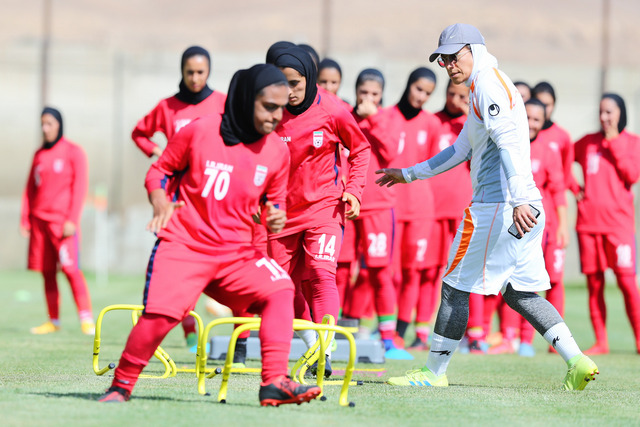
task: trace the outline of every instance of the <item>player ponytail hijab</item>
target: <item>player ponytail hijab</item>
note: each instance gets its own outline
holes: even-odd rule
[[[270,64],[258,64],[246,70],[240,70],[235,73],[230,83],[224,111],[220,128],[220,133],[226,146],[233,146],[240,143],[249,144],[256,142],[264,136],[255,129],[254,118],[254,107],[256,96],[266,87],[276,84],[287,85],[287,80],[283,73],[276,67]]]
[[[278,51],[274,64],[279,68],[292,68],[302,75],[306,80],[305,96],[303,102],[295,106],[288,104],[286,107],[290,114],[299,115],[305,112],[313,103],[317,94],[317,68],[309,54],[302,48],[295,46]]]
[[[617,128],[619,133],[622,133],[626,126],[627,122],[627,116],[625,103],[623,99],[618,95],[614,93],[604,93],[601,99],[610,99],[614,101],[618,107],[620,111],[620,117]]]
[[[209,88],[206,82],[204,87],[200,92],[196,93],[189,90],[184,81],[184,78],[182,78],[179,85],[179,92],[175,95],[177,99],[187,104],[196,105],[204,100],[213,93],[213,90]],[[182,74],[186,63],[191,57],[198,56],[203,56],[207,59],[209,71],[207,77],[209,76],[211,63],[209,52],[205,49],[199,46],[191,46],[183,52],[181,60],[181,76]]]
[[[411,85],[420,79],[424,78],[433,82],[436,83],[436,76],[433,71],[425,67],[419,67],[410,74],[405,90],[400,100],[397,105],[400,111],[406,120],[410,120],[418,115],[422,110],[422,108],[415,108],[410,104],[409,99],[410,89]]]
[[[288,41],[278,41],[271,45],[267,51],[265,63],[270,64],[274,64],[277,57],[282,50],[292,47],[297,46],[293,43]]]
[[[43,141],[43,147],[46,149],[52,148],[63,136],[63,120],[60,111],[54,108],[50,107],[45,107],[41,113],[41,117],[47,114],[51,115],[58,121],[59,125],[58,134],[55,140],[52,142]]]

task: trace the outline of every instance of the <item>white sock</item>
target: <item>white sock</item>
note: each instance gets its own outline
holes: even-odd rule
[[[561,356],[566,362],[570,359],[581,354],[581,352],[565,322],[561,322],[553,326],[544,334],[544,338]]]
[[[315,331],[313,330],[299,330],[295,332],[297,336],[303,340],[307,346],[309,348],[310,348],[315,344],[317,340],[317,336]]]
[[[447,368],[450,360],[460,341],[461,340],[453,340],[434,333],[427,361],[426,366],[432,373],[438,377],[445,374]]]

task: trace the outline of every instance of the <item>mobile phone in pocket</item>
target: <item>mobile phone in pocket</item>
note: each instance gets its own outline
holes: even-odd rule
[[[508,230],[509,234],[510,234],[515,237],[515,238],[520,239],[523,237],[517,230],[515,223],[512,223]],[[537,220],[538,216],[539,218],[540,212],[538,209],[531,205],[529,205],[531,210]]]

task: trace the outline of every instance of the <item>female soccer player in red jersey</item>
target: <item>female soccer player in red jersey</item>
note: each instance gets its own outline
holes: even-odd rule
[[[431,249],[428,242],[434,216],[434,204],[431,183],[423,180],[417,187],[404,186],[395,188],[397,201],[394,209],[396,216],[396,233],[394,257],[398,259],[398,266],[402,277],[398,303],[398,319],[396,329],[397,335],[403,340],[396,340],[402,344],[407,327],[412,321],[413,312],[417,307],[416,318],[416,329],[422,332],[430,319],[432,313],[427,313],[424,306],[430,303],[436,305],[430,301],[437,296],[433,294],[435,286],[422,280],[425,272],[426,252]],[[399,102],[394,106],[387,109],[388,131],[392,139],[398,143],[397,154],[391,162],[392,167],[424,161],[432,156],[438,145],[440,130],[440,124],[435,115],[422,109],[423,105],[428,101],[436,86],[436,75],[429,69],[420,66],[410,74],[405,90]],[[419,341],[426,345],[426,337]]]
[[[590,314],[596,338],[596,344],[585,353],[604,354],[609,352],[606,324],[606,306],[604,298],[605,280],[604,272],[608,267],[614,271],[625,302],[625,307],[635,336],[636,348],[640,354],[640,296],[636,279],[636,250],[634,196],[632,186],[640,178],[640,137],[625,130],[627,120],[625,103],[618,94],[604,94],[600,102],[600,131],[585,136],[574,144],[575,160],[582,168],[584,183],[583,189],[576,186],[572,190],[578,199],[578,211],[576,228],[580,252],[581,271],[587,276]]]
[[[280,126],[276,131],[289,149],[291,156],[287,201],[287,223],[282,233],[269,235],[269,250],[271,255],[291,276],[297,287],[295,305],[296,318],[310,319],[309,308],[303,294],[303,287],[309,300],[314,321],[319,322],[326,313],[338,318],[340,304],[336,283],[336,266],[342,240],[342,229],[345,217],[352,220],[359,215],[361,198],[369,158],[370,146],[354,119],[335,96],[318,92],[316,68],[310,56],[298,46],[278,51],[274,64],[284,72],[290,86],[289,101]],[[349,149],[349,176],[345,184],[340,178],[339,144]],[[308,346],[317,340],[313,331],[311,334],[300,334]]]
[[[34,156],[23,199],[21,223],[22,234],[29,238],[28,268],[43,273],[49,320],[40,326],[30,329],[32,334],[48,334],[60,330],[59,313],[60,298],[56,276],[59,266],[69,281],[80,318],[82,332],[92,336],[95,330],[88,287],[79,265],[80,217],[87,191],[87,163],[86,156],[82,148],[63,137],[63,120],[60,112],[53,108],[48,107],[43,110],[41,117],[43,144]]]
[[[385,347],[385,358],[394,359],[414,359],[405,349],[397,348],[393,342],[396,326],[397,297],[392,277],[392,261],[395,221],[394,206],[396,202],[395,191],[388,191],[373,184],[376,178],[375,171],[388,166],[398,152],[399,137],[390,133],[388,111],[380,110],[384,85],[384,77],[379,70],[370,68],[362,71],[356,81],[356,106],[351,113],[371,145],[371,153],[367,178],[368,185],[364,188],[360,217],[354,221],[357,236],[356,247],[360,249],[364,267],[356,285],[352,291],[345,314],[351,318],[360,318],[365,314],[361,311],[367,306],[362,305],[366,298],[360,296],[373,290],[373,297],[380,335]]]
[[[282,109],[287,102],[287,83],[283,74],[273,65],[262,64],[236,73],[231,82],[223,116],[210,116],[196,120],[173,138],[158,161],[151,166],[146,179],[146,185],[154,211],[154,216],[147,228],[159,236],[150,258],[144,295],[145,310],[131,332],[114,377],[112,386],[100,400],[121,402],[127,400],[142,370],[166,334],[183,319],[203,292],[233,309],[248,310],[261,315],[262,381],[259,397],[262,406],[309,401],[320,393],[319,387],[299,385],[286,376],[292,326],[294,286],[286,272],[264,253],[252,245],[251,214],[256,211],[262,195],[266,193],[267,201],[261,218],[274,233],[282,230],[286,218],[284,210],[289,158],[287,149],[273,132],[282,116]],[[163,176],[186,169],[180,183],[178,201],[170,202],[163,187]]]
[[[132,139],[141,150],[149,157],[155,156],[159,157],[163,151],[151,138],[158,132],[163,133],[168,141],[181,129],[195,119],[207,115],[223,113],[226,95],[218,91],[214,91],[208,87],[207,82],[210,72],[210,56],[207,50],[198,46],[191,46],[183,52],[181,60],[181,69],[182,79],[179,85],[179,92],[173,96],[162,100],[144,117],[137,124],[132,133]],[[182,323],[187,346],[195,352],[197,337],[195,329],[195,321],[191,316],[187,316]],[[172,198],[179,180],[174,176],[167,188],[168,196]]]

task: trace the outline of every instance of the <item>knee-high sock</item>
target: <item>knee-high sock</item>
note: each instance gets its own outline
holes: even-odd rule
[[[638,290],[638,286],[636,282],[636,276],[632,274],[624,275],[619,274],[617,277],[618,284],[624,297],[626,311],[634,333],[637,349],[640,353],[640,293]]]
[[[562,280],[557,282],[551,282],[551,287],[546,293],[546,298],[557,310],[562,317],[564,314],[564,309],[565,295],[564,284]]]
[[[439,294],[441,269],[440,267],[435,267],[423,270],[421,273],[420,287],[417,307],[416,320],[417,323],[427,323],[431,320],[433,316],[440,298]]]
[[[498,305],[502,298],[500,295],[485,295],[483,303],[483,331],[485,336],[491,333],[492,329],[492,325],[493,317],[497,309]]]
[[[323,316],[327,314],[332,315],[337,320],[339,316],[339,309],[340,305],[335,273],[320,268],[311,271],[309,274],[309,282],[311,294],[311,301],[309,301],[312,308],[313,321],[317,323],[321,323]]]
[[[535,330],[531,324],[523,317],[518,315],[520,322],[520,328],[519,326],[520,334],[520,344],[532,344],[535,333]]]
[[[467,325],[469,313],[469,293],[457,290],[443,282],[442,288],[440,308],[439,309],[434,328],[433,340],[427,361],[426,366],[431,372],[438,376],[444,374],[451,358],[455,350],[463,336]]]
[[[369,312],[372,301],[373,290],[369,281],[369,270],[362,268],[359,272],[356,282],[353,287],[352,287],[345,304],[344,311],[346,317],[357,319],[369,316]]]
[[[416,307],[419,297],[420,283],[420,271],[412,268],[402,268],[402,284],[398,299],[398,320],[403,322],[410,323],[412,319],[413,312]]]
[[[196,333],[196,321],[191,315],[187,315],[182,321],[182,326],[185,338],[191,333]]]
[[[68,279],[77,308],[80,320],[83,321],[92,321],[93,319],[90,295],[88,287],[82,271],[77,269],[70,271],[64,268],[63,267],[63,272]]]
[[[517,338],[518,332],[520,328],[520,320],[522,317],[507,304],[504,301],[500,296],[499,300],[499,304],[498,311],[500,315],[500,330],[504,339],[509,340],[513,340]]]
[[[144,368],[155,351],[170,330],[178,324],[179,320],[167,316],[156,314],[143,314],[133,328],[129,335],[126,345],[114,374],[113,386],[117,386],[125,389],[131,392],[135,385],[141,372]]]
[[[56,276],[57,274],[56,270],[46,270],[42,272],[44,280],[44,284],[45,296],[47,304],[48,314],[51,321],[58,322],[59,320],[59,309],[60,297],[57,282]]]
[[[589,296],[588,298],[589,302],[590,316],[597,344],[604,346],[608,346],[608,340],[606,328],[606,323],[607,311],[604,297],[605,283],[605,277],[603,272],[592,273],[587,275],[587,283]]]
[[[287,374],[288,354],[289,356],[291,341],[291,333],[293,322],[293,291],[284,289],[269,296],[263,303],[259,313],[262,319],[259,334],[261,345],[262,367],[262,385],[268,384],[278,377]]]
[[[391,274],[391,268],[387,266],[385,267],[369,267],[369,276],[374,292],[375,309],[378,317],[378,327],[382,340],[388,340],[393,339],[395,328],[396,330],[396,293]]]
[[[336,284],[338,289],[338,293],[340,302],[340,306],[341,310],[344,310],[345,304],[351,283],[351,262],[339,262],[337,267],[336,276]]]
[[[253,314],[245,310],[233,310],[232,313],[234,317],[247,317],[252,318]],[[247,339],[250,335],[250,331],[248,330],[239,334],[238,338]],[[234,329],[241,325],[235,324]],[[183,328],[184,326],[184,319],[183,321]],[[194,333],[195,331],[195,325],[194,327]],[[292,306],[293,308],[293,303]],[[192,316],[187,316],[190,317]]]
[[[486,335],[483,325],[484,321],[484,295],[471,293],[469,296],[469,317],[467,327],[467,332],[470,337],[481,339]]]

